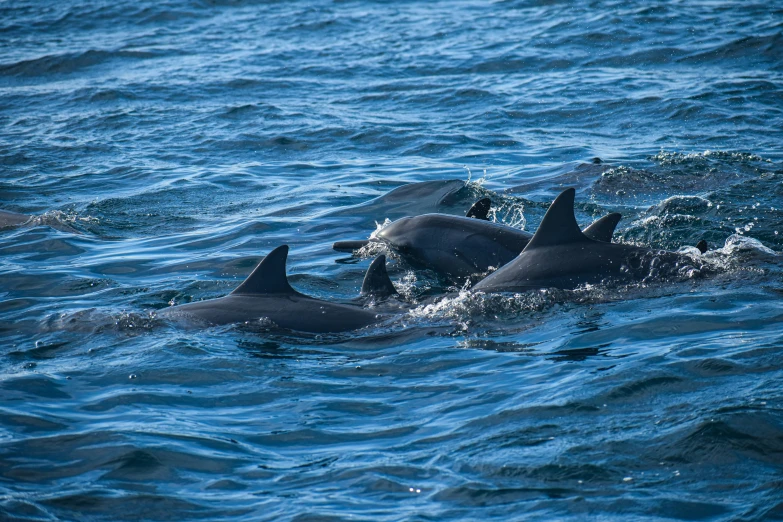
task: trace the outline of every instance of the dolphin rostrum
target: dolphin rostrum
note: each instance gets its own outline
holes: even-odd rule
[[[458,279],[485,272],[494,267],[501,267],[517,257],[534,235],[506,225],[485,221],[489,208],[489,199],[480,201],[467,212],[480,219],[435,213],[398,219],[375,234],[369,240],[336,242],[332,247],[339,251],[352,251],[373,242],[383,242],[390,246],[407,260],[422,266]],[[612,213],[597,220],[584,230],[584,234],[597,241],[609,242],[621,217],[619,213]]]
[[[690,258],[677,253],[606,242],[597,241],[589,237],[579,229],[574,214],[575,189],[569,187],[554,200],[533,237],[522,252],[512,261],[482,280],[473,287],[474,292],[515,292],[545,288],[573,289],[582,284],[593,284],[605,281],[628,281],[679,275],[690,277],[700,272]]]
[[[282,245],[270,252],[257,266],[244,282],[228,295],[224,297],[179,305],[163,310],[160,315],[174,319],[197,319],[213,325],[245,323],[267,319],[279,328],[313,333],[332,333],[358,329],[384,320],[383,316],[357,306],[327,302],[301,294],[290,286],[286,274],[287,245]],[[364,293],[388,292],[390,284],[384,266],[381,275],[375,262],[368,271],[374,273],[362,288]]]

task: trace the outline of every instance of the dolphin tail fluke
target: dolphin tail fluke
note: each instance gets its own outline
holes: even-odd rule
[[[333,249],[337,251],[344,252],[352,252],[358,250],[367,245],[371,241],[367,240],[355,240],[353,241],[338,241],[333,244]]]
[[[547,246],[587,241],[591,241],[580,230],[574,215],[574,207],[575,189],[569,188],[564,191],[553,201],[533,237],[524,249],[525,251]]]
[[[286,263],[289,247],[286,245],[281,245],[270,252],[257,266],[244,282],[235,289],[232,294],[252,295],[263,294],[299,294],[289,285],[286,274]]]
[[[470,218],[474,218],[484,220],[489,220],[489,213],[491,205],[491,200],[488,198],[483,198],[475,203],[466,213],[466,217]]]
[[[583,230],[584,235],[593,240],[605,242],[611,242],[611,240],[617,225],[622,217],[620,213],[611,213],[600,218]]]
[[[361,288],[361,295],[366,296],[383,297],[387,297],[398,293],[392,283],[388,275],[386,268],[386,259],[385,255],[380,255],[373,261],[368,269]]]

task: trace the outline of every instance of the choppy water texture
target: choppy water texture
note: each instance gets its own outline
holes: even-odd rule
[[[778,252],[783,249],[783,6],[779,3],[672,2],[649,8],[647,2],[351,2],[136,1],[32,2],[0,3],[0,208],[36,216],[25,227],[0,230],[0,518],[6,520],[395,520],[629,519],[750,520],[783,518],[783,273]],[[498,219],[534,230],[553,195],[566,186],[577,187],[578,218],[582,224],[608,211],[623,212],[619,240],[675,250],[706,238],[714,250],[705,257],[717,271],[710,277],[627,287],[477,298],[392,258],[389,271],[412,309],[393,323],[345,335],[305,336],[247,326],[185,331],[156,317],[155,311],[175,303],[224,295],[273,247],[287,242],[292,285],[323,300],[346,301],[355,296],[370,259],[332,252],[334,240],[364,238],[387,218],[428,211],[462,213],[477,196],[491,195]],[[448,204],[375,198],[405,183],[448,179],[471,180]]]

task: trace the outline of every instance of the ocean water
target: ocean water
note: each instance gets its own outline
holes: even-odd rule
[[[53,2],[20,0],[0,3],[0,209],[34,215],[26,226],[0,230],[0,520],[288,520],[742,520],[783,519],[783,155],[783,3],[690,2],[435,1],[431,2],[179,0]],[[613,210],[624,214],[615,240],[676,250],[706,239],[712,275],[679,281],[480,297],[390,255],[389,274],[404,296],[406,312],[382,326],[336,335],[306,335],[249,325],[187,330],[155,314],[170,305],[225,295],[274,247],[288,243],[290,281],[297,290],[329,301],[350,302],[371,259],[332,251],[336,240],[365,238],[386,220],[423,212],[462,213],[480,196],[493,198],[496,220],[533,231],[553,197],[566,186],[577,188],[577,217],[582,224]],[[446,201],[429,192],[412,199],[382,196],[408,183],[453,179],[461,188]]]

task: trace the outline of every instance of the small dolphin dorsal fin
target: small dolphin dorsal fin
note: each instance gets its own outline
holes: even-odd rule
[[[611,213],[600,218],[583,230],[583,232],[588,238],[599,241],[606,242],[611,242],[614,231],[622,216],[618,213]]]
[[[231,294],[238,294],[249,295],[258,294],[298,294],[288,283],[286,272],[286,262],[289,249],[288,245],[281,245],[270,252],[264,258],[256,267],[250,275]]]
[[[489,220],[489,213],[491,205],[491,201],[490,198],[483,198],[476,202],[466,213],[466,217],[470,218],[474,218],[484,220]]]
[[[361,290],[361,295],[369,295],[377,297],[387,297],[398,293],[391,281],[386,270],[386,260],[385,255],[380,255],[372,262],[366,273]]]
[[[580,230],[574,215],[574,207],[575,189],[570,188],[563,191],[551,204],[533,237],[527,245],[524,250],[530,250],[536,248],[561,244],[586,241],[590,241]]]

